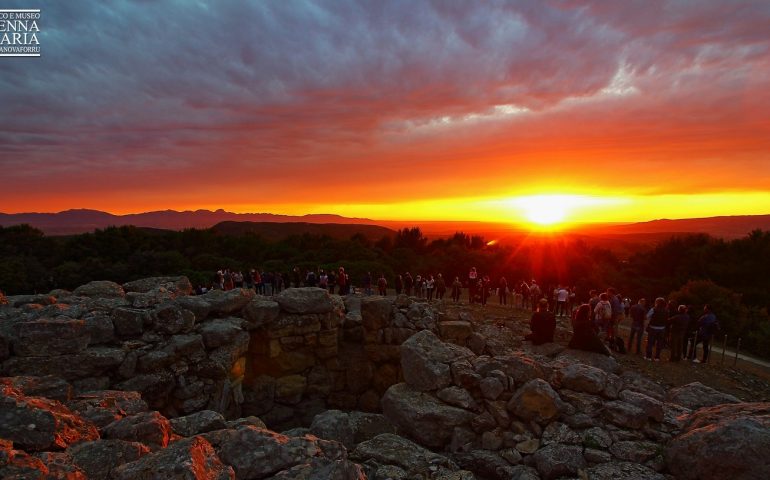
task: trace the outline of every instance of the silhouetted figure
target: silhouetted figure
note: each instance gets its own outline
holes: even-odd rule
[[[412,295],[412,290],[414,282],[414,280],[409,272],[406,272],[404,279],[404,285],[405,293],[408,297]]]
[[[442,300],[444,295],[446,291],[446,284],[444,279],[441,273],[438,273],[435,281],[436,293],[436,300]]]
[[[573,330],[573,335],[568,345],[569,348],[577,349],[591,352],[595,352],[610,356],[610,352],[602,341],[598,337],[594,329],[592,317],[592,309],[590,304],[582,304],[575,312],[572,322]]]
[[[395,280],[395,287],[396,295],[400,295],[402,293],[404,286],[404,281],[402,275],[398,274]]]
[[[628,351],[630,352],[634,343],[634,339],[636,338],[636,354],[641,353],[641,345],[644,334],[645,319],[647,311],[646,306],[646,299],[642,298],[638,302],[637,304],[630,308],[629,312],[632,322],[630,336],[628,342]]]
[[[655,346],[655,361],[660,361],[660,353],[665,336],[665,332],[668,322],[668,312],[665,298],[659,297],[655,300],[654,308],[650,310],[647,316],[649,320],[647,331],[648,332],[645,360],[652,360],[652,354],[653,346]]]
[[[535,345],[552,342],[556,325],[556,321],[552,312],[548,311],[548,303],[547,299],[540,299],[537,310],[531,317],[530,324],[531,334],[525,336],[525,340],[530,340]]]
[[[669,318],[670,344],[671,353],[670,357],[670,361],[677,362],[683,357],[682,353],[683,339],[686,333],[690,321],[690,317],[687,312],[687,307],[684,305],[678,305],[677,314]]]
[[[711,305],[706,304],[703,309],[704,313],[698,320],[698,329],[697,338],[695,346],[697,347],[697,343],[703,342],[703,352],[702,359],[700,362],[696,357],[695,347],[691,353],[692,362],[697,363],[706,363],[710,352],[710,341],[720,328],[717,318],[710,306]]]
[[[452,292],[451,296],[454,303],[458,303],[460,299],[462,286],[462,282],[458,279],[460,278],[456,276],[452,284]]]
[[[500,305],[507,305],[508,284],[506,279],[504,276],[500,278],[498,285],[498,296]]]

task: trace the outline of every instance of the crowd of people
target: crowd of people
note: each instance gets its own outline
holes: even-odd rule
[[[574,334],[569,346],[609,354],[609,350],[642,354],[647,361],[660,361],[662,349],[670,349],[669,361],[677,362],[686,359],[696,363],[708,361],[711,341],[719,329],[719,321],[710,306],[705,304],[702,315],[695,315],[694,306],[678,305],[661,297],[656,298],[651,306],[645,298],[640,299],[634,304],[611,287],[602,292],[591,290],[586,297],[579,297],[577,288],[564,285],[550,285],[543,288],[535,280],[510,282],[504,275],[495,280],[471,266],[466,278],[455,277],[450,283],[440,274],[412,274],[408,271],[395,275],[392,287],[396,295],[404,294],[429,301],[443,301],[448,292],[452,303],[461,303],[466,289],[468,305],[486,306],[491,297],[496,297],[498,305],[533,310],[530,325],[532,333],[526,338],[536,344],[553,342],[557,316],[571,318]],[[296,266],[285,279],[282,273],[250,269],[246,273],[224,269],[217,271],[211,288],[225,290],[236,288],[250,288],[263,295],[278,294],[284,287],[319,287],[340,295],[358,292],[367,295],[387,295],[390,285],[383,272],[376,275],[366,272],[355,289],[350,276],[341,265],[336,269],[301,270]],[[630,332],[627,341],[619,335],[618,328],[626,319],[630,319]],[[699,343],[703,353],[701,359],[695,358]],[[208,289],[199,285],[196,293],[204,293]],[[647,342],[643,350],[642,345],[645,334]]]

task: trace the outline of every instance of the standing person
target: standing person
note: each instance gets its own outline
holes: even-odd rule
[[[404,286],[404,282],[403,278],[401,274],[398,274],[395,280],[395,287],[396,295],[400,295],[402,293]]]
[[[603,293],[599,296],[599,300],[593,311],[595,328],[598,332],[607,331],[607,325],[612,321],[612,308],[607,293]]]
[[[651,361],[653,359],[652,354],[653,346],[656,346],[654,361],[660,361],[660,352],[662,348],[662,343],[664,339],[666,327],[668,323],[668,311],[666,307],[666,300],[659,296],[655,301],[654,307],[648,312],[647,317],[649,321],[647,328],[647,342],[645,360]]]
[[[692,313],[695,311],[694,306],[690,305],[688,307],[688,316],[690,320],[685,333],[685,337],[683,340],[683,355],[685,355],[687,359],[691,359],[695,358],[694,354],[694,350],[696,346],[696,341],[698,326],[698,319],[694,317]]]
[[[433,276],[434,275],[429,275],[425,283],[426,292],[428,301],[432,301],[433,298],[433,294],[435,286],[435,280]]]
[[[540,288],[537,284],[534,279],[533,279],[530,285],[530,299],[533,312],[539,303],[540,298],[542,294],[542,292]]]
[[[436,300],[442,300],[446,290],[446,284],[444,279],[441,273],[438,273],[436,279],[435,283],[436,289]]]
[[[254,281],[256,292],[257,294],[264,295],[264,286],[262,278],[260,271],[260,269],[255,269],[253,272]]]
[[[346,295],[347,293],[348,282],[347,281],[347,276],[345,272],[344,267],[340,266],[338,270],[337,280],[339,295]]]
[[[567,316],[567,301],[569,297],[569,292],[565,286],[560,285],[557,290],[557,294],[556,313],[557,316]]]
[[[423,298],[423,280],[421,275],[418,273],[415,277],[414,282],[414,287],[415,295],[419,298]]]
[[[365,277],[364,275],[363,282],[364,292],[366,296],[372,295],[372,277],[370,272],[366,272]]]
[[[385,278],[384,273],[381,273],[377,281],[378,291],[378,292],[380,296],[386,296],[387,294],[387,281]]]
[[[296,289],[300,287],[300,270],[298,266],[295,266],[292,271],[292,281],[293,285]]]
[[[614,341],[616,328],[625,317],[622,301],[614,288],[608,288],[607,291],[612,310],[612,316],[611,320],[607,325],[607,340]]]
[[[523,280],[518,287],[518,292],[521,296],[521,308],[524,309],[529,308],[530,296],[530,288],[528,284]]]
[[[679,305],[677,309],[677,314],[669,318],[670,346],[671,352],[670,361],[677,362],[682,359],[682,353],[683,339],[686,333],[690,321],[690,317],[687,313],[687,307],[684,305]]]
[[[234,284],[233,275],[229,269],[226,269],[224,273],[224,290],[228,291],[233,289],[234,288]]]
[[[325,271],[321,268],[319,272],[318,285],[319,287],[324,289],[328,289],[329,278]]]
[[[693,363],[706,363],[708,359],[710,351],[710,341],[720,328],[717,318],[709,304],[705,304],[703,309],[704,313],[698,320],[698,341],[703,343],[703,349],[702,360],[699,362],[697,358],[695,358],[695,351],[693,351]]]
[[[328,280],[329,292],[330,294],[334,294],[337,278],[332,268],[328,273]]]
[[[405,294],[408,296],[412,296],[412,290],[414,282],[414,281],[410,273],[406,272],[404,279],[404,284]]]
[[[548,299],[541,299],[538,303],[537,311],[532,316],[530,322],[530,328],[532,333],[525,336],[525,340],[530,340],[535,345],[552,342],[556,325],[556,321],[554,315],[548,309]]]
[[[283,276],[280,272],[276,272],[273,277],[273,289],[276,294],[281,292],[284,286],[284,281]]]
[[[451,296],[454,303],[458,303],[460,299],[462,286],[462,282],[460,281],[459,277],[456,276],[452,284],[452,292]]]
[[[474,298],[476,294],[478,286],[478,280],[479,280],[477,271],[475,267],[471,267],[468,276],[469,303],[469,304],[473,304],[475,300]]]
[[[646,306],[646,299],[642,298],[635,305],[631,307],[629,313],[632,320],[630,336],[628,342],[628,351],[630,352],[635,338],[636,336],[636,355],[640,354],[641,348],[642,338],[644,334],[644,329],[645,319],[647,311]]]
[[[478,282],[478,291],[480,292],[481,302],[482,306],[485,306],[488,300],[491,281],[488,275],[484,275]]]
[[[506,279],[503,275],[498,282],[498,296],[500,305],[507,305],[508,284]]]
[[[243,288],[244,281],[244,277],[241,271],[239,270],[233,274],[234,288]]]

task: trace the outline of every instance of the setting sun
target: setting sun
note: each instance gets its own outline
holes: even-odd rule
[[[539,196],[522,197],[517,203],[523,214],[526,219],[535,224],[542,226],[553,226],[564,221],[568,211],[568,205],[563,196],[553,195],[537,195]]]

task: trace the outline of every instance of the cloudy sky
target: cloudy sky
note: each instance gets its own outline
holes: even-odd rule
[[[426,218],[493,219],[514,213],[520,196],[560,194],[587,206],[583,216],[614,220],[770,212],[770,3],[766,1],[397,1],[296,0],[252,1],[1,1],[0,8],[41,8],[41,58],[0,58],[0,211],[11,212],[93,208],[122,213],[171,208],[294,213],[326,212],[377,218]]]

